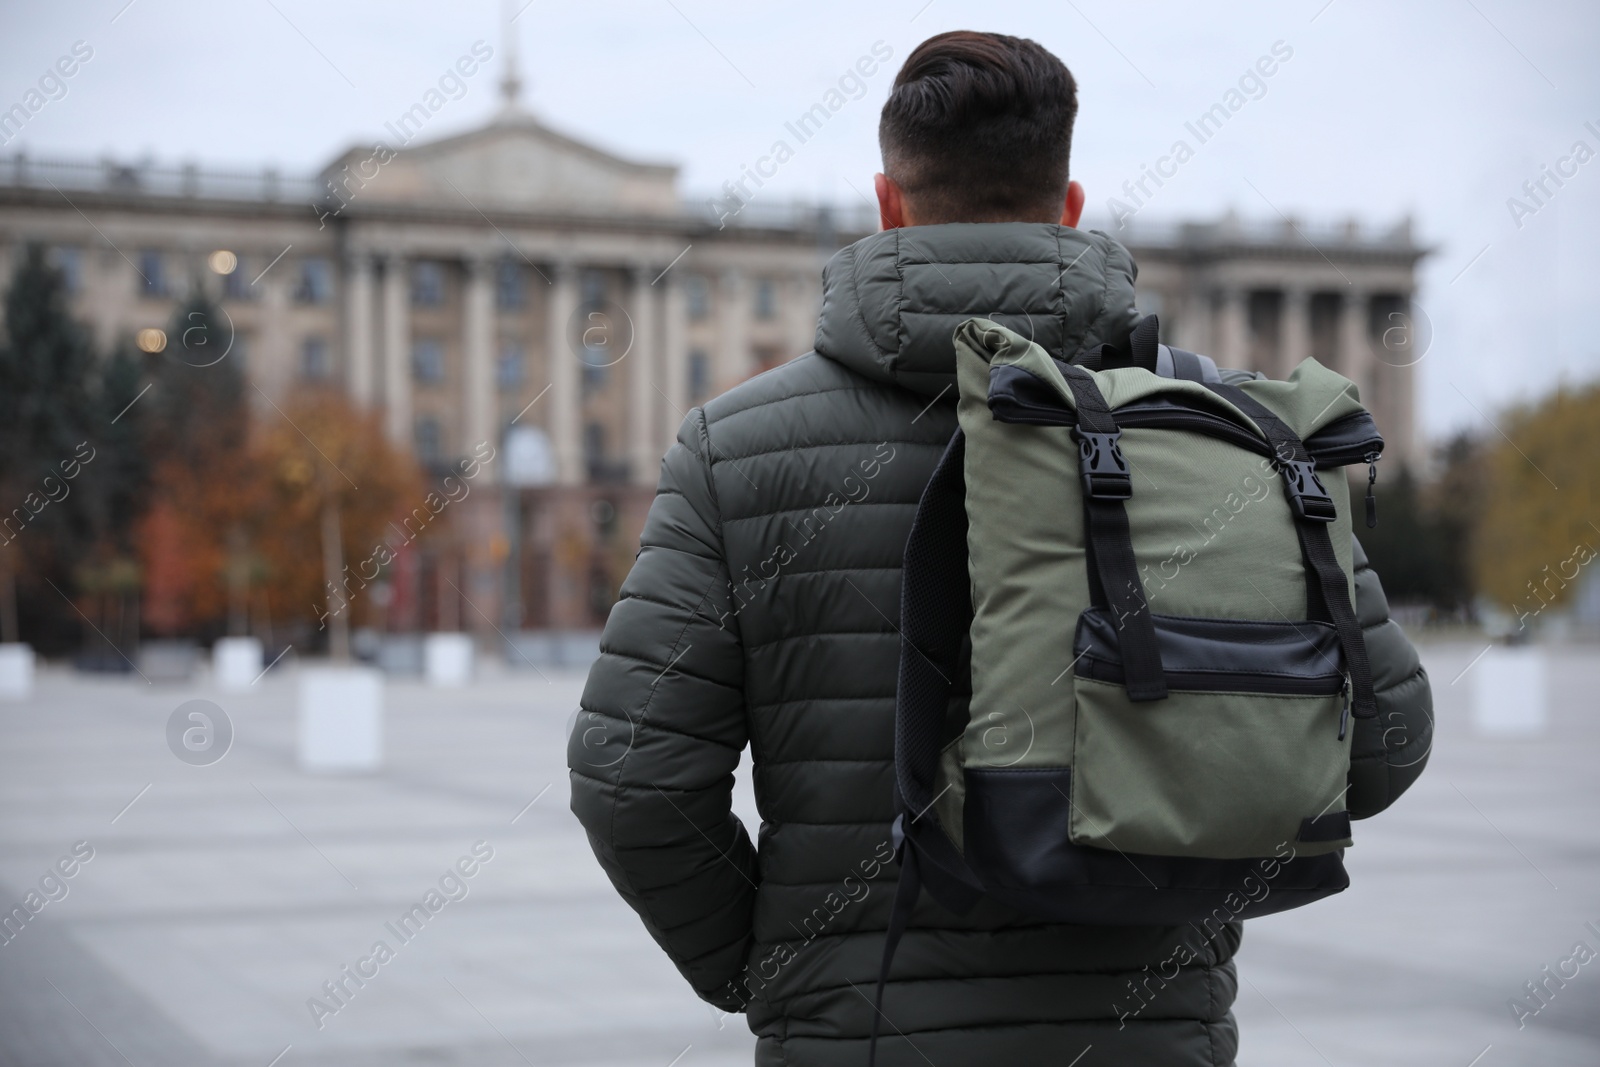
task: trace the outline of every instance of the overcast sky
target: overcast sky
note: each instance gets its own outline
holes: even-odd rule
[[[1536,205],[1521,189],[1584,143],[1600,153],[1600,5],[1588,2],[1308,0],[1221,5],[1116,3],[1107,0],[734,3],[717,0],[635,0],[578,4],[533,0],[514,20],[526,104],[552,125],[630,157],[679,163],[685,192],[711,192],[757,158],[876,44],[894,57],[767,185],[761,196],[856,200],[877,168],[876,119],[894,70],[917,41],[948,28],[985,29],[1032,37],[1062,56],[1081,86],[1072,171],[1088,187],[1090,212],[1104,220],[1107,202],[1278,43],[1293,55],[1140,212],[1140,222],[1214,216],[1232,207],[1245,216],[1390,225],[1409,213],[1432,255],[1424,262],[1417,302],[1434,327],[1421,369],[1422,427],[1431,437],[1491,420],[1516,400],[1600,375],[1600,158],[1588,161]],[[481,39],[497,58],[430,122],[428,137],[478,125],[494,112],[503,42],[499,0],[233,0],[96,0],[48,5],[0,0],[0,110],[20,100],[54,62],[82,41],[94,52],[8,147],[43,156],[139,158],[312,172],[348,145],[373,140]],[[1510,197],[1537,210],[1514,219]]]

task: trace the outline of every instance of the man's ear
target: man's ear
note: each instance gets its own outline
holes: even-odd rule
[[[913,225],[907,215],[903,193],[896,183],[885,174],[879,173],[874,175],[874,185],[880,211],[880,224],[883,231]]]
[[[1069,182],[1066,198],[1060,224],[1067,227],[1076,228],[1081,217],[1086,201],[1086,194],[1080,183],[1074,180]]]

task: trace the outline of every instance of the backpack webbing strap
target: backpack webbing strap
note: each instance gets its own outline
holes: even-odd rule
[[[1101,346],[1099,364],[1090,368],[1096,370],[1136,367],[1156,373],[1159,345],[1159,325],[1157,316],[1149,315],[1139,320],[1132,329],[1122,345],[1106,344]]]
[[[868,1067],[875,1067],[877,1045],[881,1021],[884,1017],[882,1007],[884,993],[894,955],[907,926],[921,890],[920,870],[916,850],[905,838],[903,827],[905,815],[901,814],[895,821],[893,831],[900,868],[899,879],[891,911],[876,989],[870,1035]]]
[[[1260,427],[1273,449],[1276,466],[1284,478],[1307,571],[1307,616],[1331,622],[1335,626],[1351,679],[1353,714],[1360,719],[1378,715],[1368,657],[1360,625],[1350,601],[1347,578],[1335,554],[1328,529],[1336,514],[1331,497],[1316,476],[1315,465],[1295,432],[1268,408],[1236,386],[1206,382],[1208,388],[1233,403]]]
[[[1074,393],[1078,422],[1072,433],[1079,445],[1089,563],[1090,593],[1095,604],[1114,613],[1129,700],[1136,702],[1163,700],[1168,694],[1152,617],[1142,589],[1124,501],[1132,496],[1131,474],[1117,442],[1121,432],[1094,381],[1087,373],[1070,366],[1063,377]]]

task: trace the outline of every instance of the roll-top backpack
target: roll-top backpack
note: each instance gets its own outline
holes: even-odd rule
[[[1230,922],[1301,906],[1347,888],[1341,850],[1351,844],[1347,791],[1351,718],[1377,715],[1366,651],[1353,607],[1352,524],[1344,466],[1375,463],[1384,445],[1352,382],[1308,358],[1284,382],[1219,371],[1209,358],[1159,344],[1152,316],[1139,323],[1126,346],[1081,353],[1069,364],[989,319],[969,319],[956,330],[959,425],[921,499],[904,555],[895,756],[900,812],[892,832],[902,868],[879,977],[870,1064],[892,957],[922,888],[958,914],[985,896],[1042,919],[1089,925],[1195,925],[1209,938]],[[959,715],[968,674],[972,683],[966,716]]]

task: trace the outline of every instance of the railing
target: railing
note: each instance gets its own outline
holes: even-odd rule
[[[1406,249],[1415,247],[1410,217],[1384,229],[1365,227],[1355,219],[1336,223],[1277,218],[1242,219],[1232,214],[1207,222],[1125,219],[1120,223],[1107,217],[1085,217],[1082,226],[1105,231],[1125,245],[1148,247],[1201,247],[1219,245],[1296,245],[1316,247]]]
[[[36,159],[19,152],[0,158],[0,186],[114,193],[137,196],[296,203],[320,202],[330,195],[320,176],[286,176],[269,167],[255,172],[203,169],[195,165],[158,166],[150,162],[86,161]],[[1340,248],[1411,249],[1415,247],[1410,218],[1382,230],[1362,227],[1356,220],[1334,223],[1268,218],[1242,219],[1230,214],[1209,222],[1147,220],[1139,217],[1116,220],[1104,217],[1086,217],[1083,226],[1106,231],[1123,243],[1135,247],[1200,247],[1229,244],[1268,245],[1293,244]],[[860,201],[834,204],[756,197],[744,202],[721,195],[691,196],[681,202],[680,214],[719,228],[768,229],[813,232],[825,237],[870,233],[878,228],[877,206]]]
[[[64,192],[101,192],[134,195],[271,202],[309,201],[324,194],[322,182],[315,178],[285,176],[270,168],[255,172],[202,169],[191,164],[177,167],[159,166],[146,162],[127,163],[108,159],[97,161],[74,161],[32,158],[20,152],[0,159],[0,186],[54,188]]]
[[[834,204],[755,197],[742,203],[736,198],[709,196],[687,198],[683,204],[684,213],[698,217],[719,228],[760,228],[845,233],[871,233],[879,227],[877,206],[857,201],[843,204]]]

